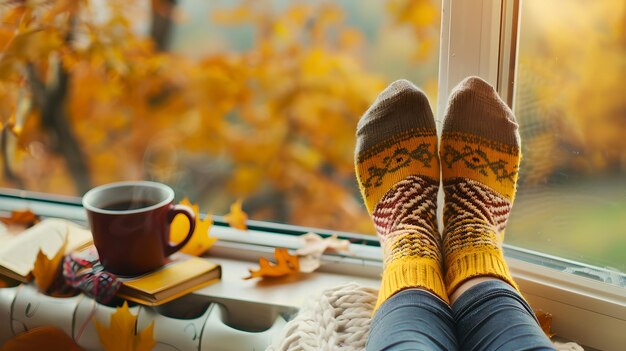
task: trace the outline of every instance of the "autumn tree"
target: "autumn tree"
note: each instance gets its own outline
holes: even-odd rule
[[[534,184],[546,183],[552,177],[567,173],[588,176],[615,175],[626,170],[626,161],[623,151],[626,144],[621,132],[626,126],[626,104],[622,87],[626,72],[626,4],[619,0],[612,0],[592,3],[576,1],[563,7],[560,1],[527,1],[523,5],[516,103],[525,147],[524,181]]]
[[[372,231],[356,188],[353,165],[354,130],[357,120],[388,81],[384,76],[366,71],[362,58],[364,33],[346,24],[345,12],[331,1],[313,3],[296,1],[282,8],[273,6],[273,2],[244,0],[210,14],[209,20],[227,27],[252,26],[255,38],[251,47],[243,51],[223,50],[194,59],[168,50],[179,9],[177,0],[153,0],[147,3],[116,0],[99,3],[84,0],[12,0],[0,7],[2,22],[0,30],[0,95],[5,103],[0,108],[3,184],[24,189],[79,195],[92,185],[125,179],[151,179],[172,184],[178,193],[204,205],[203,210],[224,211],[234,198],[245,198],[244,206],[255,218],[354,231]],[[408,26],[414,32],[415,62],[435,51],[438,32],[438,4],[424,0],[390,0],[386,6],[392,26]],[[136,28],[141,22],[150,24],[145,32]]]

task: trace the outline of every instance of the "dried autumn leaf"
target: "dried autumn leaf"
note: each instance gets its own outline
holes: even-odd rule
[[[187,198],[185,198],[179,203],[192,208],[196,218],[196,224],[195,229],[190,240],[180,251],[184,253],[196,256],[200,256],[206,252],[218,239],[209,235],[209,230],[213,223],[211,214],[207,214],[204,219],[200,219],[199,208],[197,204],[191,204]],[[173,221],[171,225],[170,235],[172,242],[179,242],[183,240],[189,231],[189,222],[187,218],[183,216],[177,216]]]
[[[350,241],[338,239],[336,235],[330,237],[324,238],[315,233],[307,233],[300,237],[305,244],[295,252],[299,256],[300,268],[300,272],[307,273],[311,273],[321,266],[321,257],[324,252],[349,252]]]
[[[38,287],[41,292],[46,292],[53,282],[55,278],[62,259],[66,251],[68,240],[68,235],[64,235],[64,240],[62,245],[52,258],[50,258],[40,249],[37,255],[32,272]]]
[[[276,278],[300,272],[299,260],[298,256],[290,255],[287,249],[283,248],[276,248],[274,255],[276,259],[275,265],[265,258],[263,256],[259,262],[259,270],[255,271],[249,268],[250,273],[250,277],[246,277],[243,279],[262,278]]]
[[[552,333],[551,330],[552,314],[545,312],[542,310],[537,310],[535,313],[537,318],[544,333],[550,338],[551,338],[557,334]]]
[[[350,241],[343,239],[338,239],[336,235],[330,237],[324,238],[317,234],[311,232],[305,234],[300,237],[304,244],[301,248],[296,251],[296,254],[301,256],[312,255],[321,255],[325,252],[349,252]]]
[[[37,350],[60,351],[76,351],[83,350],[80,346],[76,344],[74,340],[63,331],[57,327],[51,326],[44,326],[31,329],[17,335],[5,342],[1,350],[6,351]]]
[[[154,347],[156,343],[153,338],[154,321],[137,335],[135,332],[137,317],[130,312],[127,302],[124,302],[123,306],[116,309],[116,312],[111,315],[109,327],[105,327],[94,318],[93,320],[101,343],[105,351],[145,351],[150,350]]]
[[[321,265],[321,256],[315,256],[310,255],[306,256],[298,256],[299,262],[299,271],[303,273],[310,273],[318,269]]]
[[[249,216],[242,210],[242,200],[240,199],[235,202],[235,203],[231,204],[230,208],[230,212],[224,216],[224,219],[231,227],[242,230],[246,230],[247,228],[246,222]]]
[[[0,221],[8,225],[10,224],[19,225],[31,226],[37,223],[40,219],[29,209],[24,209],[20,210],[15,210],[11,211],[11,216],[8,218],[0,217]]]

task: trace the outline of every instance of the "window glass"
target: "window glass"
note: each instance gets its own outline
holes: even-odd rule
[[[0,107],[2,176],[0,186],[49,193],[78,196],[94,185],[121,180],[146,179],[164,182],[174,187],[178,197],[187,196],[204,211],[223,215],[236,199],[242,199],[244,209],[255,219],[357,232],[374,231],[361,200],[354,177],[353,152],[356,122],[378,93],[393,80],[407,77],[422,88],[436,107],[441,2],[435,0],[341,1],[198,0],[96,1],[81,2],[13,2],[0,6],[2,25],[0,29]]]
[[[518,195],[507,233],[508,243],[603,267],[626,271],[626,140],[626,102],[624,88],[626,77],[626,3],[622,0],[589,1],[585,0],[526,0],[522,1],[515,103],[515,111],[520,124],[523,147],[523,156]]]

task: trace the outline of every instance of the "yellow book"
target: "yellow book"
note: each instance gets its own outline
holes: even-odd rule
[[[37,255],[40,249],[49,257],[53,257],[63,245],[64,241],[67,239],[66,254],[90,245],[93,242],[91,232],[73,223],[66,220],[49,218],[51,219],[46,219],[22,232],[16,233],[0,233],[0,275],[2,275],[21,282],[29,282],[32,278],[32,271]]]
[[[171,256],[168,263],[158,270],[136,277],[119,277],[122,284],[116,296],[144,305],[155,306],[168,302],[199,289],[219,281],[221,278],[221,266],[202,258],[178,253]]]

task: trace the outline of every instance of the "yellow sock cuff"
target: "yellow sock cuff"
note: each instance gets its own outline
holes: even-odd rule
[[[439,262],[430,258],[410,256],[406,256],[396,259],[387,265],[383,273],[382,280],[377,302],[373,312],[375,313],[382,303],[399,291],[411,288],[422,288],[433,293],[447,303],[449,303],[449,299],[445,287]]]
[[[470,279],[475,277],[488,276],[498,278],[506,282],[519,291],[519,288],[512,278],[502,254],[502,249],[478,249],[460,250],[451,257],[446,257],[446,265],[447,269],[445,279],[448,294],[451,295],[461,284]]]

